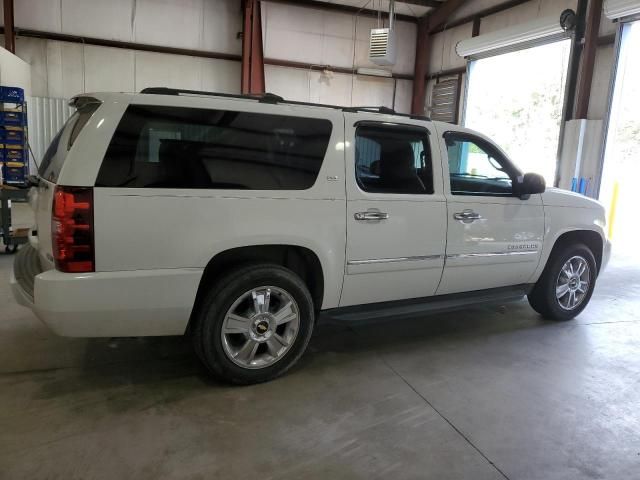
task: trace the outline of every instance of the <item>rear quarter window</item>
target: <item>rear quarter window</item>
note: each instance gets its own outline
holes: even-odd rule
[[[266,190],[297,190],[308,189],[315,183],[325,155],[332,129],[330,120],[258,113],[175,107],[131,105],[126,111],[117,128],[108,148],[97,178],[96,186],[105,187]]]
[[[67,156],[68,151],[69,151],[82,130],[100,105],[99,101],[95,101],[85,103],[72,114],[67,121],[53,139],[46,151],[42,159],[38,172],[39,176],[53,182],[56,182]],[[63,137],[67,140],[64,142],[60,141]]]

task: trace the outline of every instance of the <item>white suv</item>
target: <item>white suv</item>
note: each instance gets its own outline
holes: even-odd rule
[[[545,187],[539,174],[522,174],[499,147],[480,134],[461,127],[397,113],[385,108],[343,108],[286,101],[269,93],[259,98],[155,88],[136,94],[90,94],[72,99],[77,111],[52,142],[42,162],[32,197],[37,223],[28,246],[18,252],[11,281],[16,298],[58,334],[67,336],[118,337],[191,334],[198,356],[215,375],[236,383],[261,382],[285,373],[304,353],[320,311],[340,320],[356,320],[398,314],[412,314],[528,295],[532,307],[547,318],[562,320],[576,316],[587,304],[611,250],[605,234],[605,211],[600,204],[583,196]]]

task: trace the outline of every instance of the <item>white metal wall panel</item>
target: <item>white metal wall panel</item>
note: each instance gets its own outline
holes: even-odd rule
[[[16,55],[29,64],[31,71],[31,95],[43,96],[47,96],[47,76],[46,53],[46,43],[39,39],[20,37],[16,39]]]
[[[604,119],[606,115],[609,98],[608,94],[611,81],[611,77],[616,56],[614,46],[610,45],[611,46],[599,47],[596,52],[595,62],[587,119]]]
[[[459,57],[456,52],[456,43],[462,39],[471,38],[472,34],[472,23],[467,23],[445,31],[431,37],[433,44],[429,58],[429,72],[436,73],[442,71],[465,66],[466,62],[463,58]]]
[[[243,30],[242,20],[242,16],[238,0],[220,0],[216,1],[206,0],[204,2],[202,43],[200,46],[203,50],[229,53],[240,54],[242,50],[242,41],[236,36]]]
[[[549,16],[556,16],[558,20],[562,11],[566,9],[571,9],[575,10],[577,7],[577,0],[540,0],[536,1],[530,1],[490,16],[482,18],[480,29],[480,35],[502,29],[507,27],[514,26],[525,23],[534,19]]]
[[[84,92],[90,92],[101,91],[134,92],[134,57],[136,52],[130,50],[92,46],[88,45],[84,47],[84,75],[85,79]]]
[[[60,33],[62,29],[61,23],[62,19],[61,12],[61,0],[20,0],[14,2],[14,18],[16,25],[22,28],[43,31]]]
[[[355,75],[353,94],[352,105],[356,106],[360,105],[365,106],[381,106],[392,107],[393,103],[393,97],[394,79],[390,78],[381,78]]]
[[[373,18],[333,12],[263,1],[263,32],[265,57],[270,58],[297,61],[313,64],[350,68],[354,67],[354,47],[355,49],[355,67],[376,67],[369,59],[369,41],[370,29],[378,27],[377,19]],[[398,52],[396,64],[392,68],[392,72],[412,74],[414,67],[416,31],[416,24],[396,21],[396,47]]]
[[[617,19],[640,14],[640,0],[605,0],[604,9],[606,17],[610,19]]]
[[[135,63],[135,90],[138,91],[144,88],[154,86],[164,86],[174,88],[192,89],[197,90],[202,88],[202,80],[200,59],[195,57],[162,54],[146,52],[136,52]]]
[[[33,161],[34,156],[38,165],[39,165],[48,146],[53,138],[73,112],[72,108],[68,106],[68,100],[63,98],[27,97],[28,115],[28,139],[31,151],[30,160],[30,171],[35,173],[36,169]]]
[[[396,90],[395,109],[397,112],[404,113],[410,113],[411,109],[412,97],[413,81],[409,80],[397,80]]]
[[[135,12],[134,7],[136,2],[132,0],[110,0],[106,1],[92,0],[61,0],[61,24],[63,33],[123,41],[132,41],[132,24]],[[21,26],[22,17],[16,17],[16,25]],[[42,0],[37,4],[50,2],[52,0]]]
[[[390,107],[393,105],[393,90],[395,79],[356,75],[332,73],[326,74],[322,72],[286,67],[266,65],[265,70],[266,90],[292,100],[349,106],[375,106],[382,105]],[[409,113],[410,109],[412,89],[412,80],[397,80],[395,110],[401,113]]]
[[[136,7],[134,41],[138,43],[144,43],[158,45],[169,45],[180,48],[197,49],[202,47],[203,13],[203,0],[160,1],[156,0],[136,0]]]
[[[235,0],[20,0],[15,2],[15,25],[21,28],[122,41],[145,43],[165,46],[169,44],[176,47],[239,54],[241,50],[241,40],[236,37],[241,28],[242,16],[239,2]]]
[[[229,93],[239,93],[241,62],[177,55],[156,53],[69,43],[32,38],[20,38],[17,43],[17,55],[31,65],[33,84],[31,95],[39,97],[70,98],[80,93],[96,91],[110,91],[133,92],[149,86],[165,86],[179,88],[215,91]]]
[[[240,93],[241,73],[241,66],[240,62],[212,59],[204,59],[200,59],[202,71],[202,90],[229,93]]]

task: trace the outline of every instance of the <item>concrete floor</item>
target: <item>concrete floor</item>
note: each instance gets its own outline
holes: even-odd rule
[[[640,258],[634,267],[629,258],[616,258],[601,279],[590,306],[577,320],[560,324],[543,321],[524,302],[367,326],[321,325],[301,363],[284,377],[270,383],[248,387],[229,387],[208,379],[191,352],[189,341],[183,338],[131,339],[112,345],[105,339],[72,339],[55,337],[28,311],[12,300],[7,280],[13,257],[0,254],[0,417],[0,479],[187,479],[238,478],[339,479],[343,478],[498,479],[640,479]]]

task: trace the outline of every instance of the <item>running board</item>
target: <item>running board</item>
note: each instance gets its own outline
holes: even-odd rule
[[[480,305],[492,304],[519,300],[528,293],[534,285],[526,284],[514,286],[443,295],[414,299],[375,303],[330,309],[321,312],[321,318],[343,322],[361,322],[372,321],[394,317],[403,317],[452,311]]]

